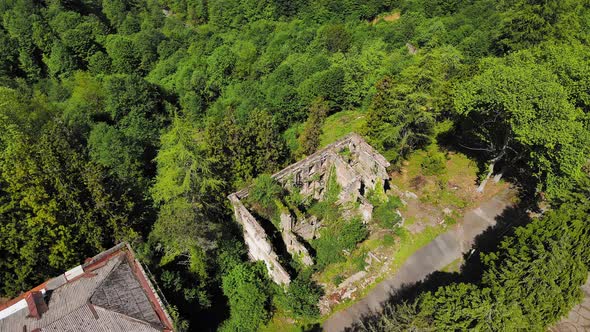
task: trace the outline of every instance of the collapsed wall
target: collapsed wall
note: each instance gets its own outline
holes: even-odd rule
[[[353,133],[300,161],[289,166],[271,176],[289,192],[298,191],[305,197],[311,197],[316,200],[322,200],[326,192],[326,186],[332,168],[335,172],[336,180],[342,189],[339,198],[339,202],[347,202],[356,201],[360,203],[359,211],[364,221],[368,222],[371,218],[372,206],[363,195],[369,190],[374,190],[377,185],[384,185],[389,178],[386,168],[391,164],[357,134]],[[244,238],[249,250],[250,259],[264,261],[271,277],[277,284],[287,284],[291,281],[289,275],[279,262],[278,257],[271,244],[265,231],[255,218],[242,203],[240,200],[248,196],[249,187],[228,196],[232,204],[236,220],[243,228]],[[282,213],[281,218],[281,234],[288,252],[292,255],[297,255],[301,257],[304,264],[309,265],[314,263],[304,245],[297,240],[298,236],[306,240],[313,238],[320,224],[316,219],[293,221],[290,215]]]
[[[255,261],[261,260],[266,264],[269,274],[274,281],[279,284],[287,284],[291,281],[289,275],[279,262],[278,257],[267,238],[267,235],[263,228],[246,208],[238,198],[236,194],[231,194],[229,197],[233,207],[236,220],[240,223],[243,229],[245,243],[248,247],[250,258]]]

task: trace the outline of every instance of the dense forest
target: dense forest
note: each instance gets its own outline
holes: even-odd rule
[[[317,150],[324,118],[349,109],[365,113],[368,120],[360,133],[397,167],[407,156],[433,142],[440,123],[451,123],[449,143],[471,155],[480,165],[482,185],[492,175],[502,171],[527,201],[544,205],[545,214],[506,236],[496,250],[481,256],[481,277],[420,294],[410,302],[392,305],[381,318],[363,324],[367,330],[542,330],[559,319],[579,300],[590,262],[590,2],[586,0],[371,0],[363,1],[309,0],[2,0],[0,4],[0,297],[13,297],[118,242],[127,240],[154,274],[165,295],[178,330],[257,331],[280,309],[306,328],[317,322],[321,289],[304,274],[297,276],[286,291],[271,283],[262,264],[249,262],[238,225],[234,222],[226,195],[252,182],[259,175],[272,173]]]

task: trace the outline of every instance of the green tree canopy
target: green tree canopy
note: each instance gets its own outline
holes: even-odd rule
[[[558,81],[557,77],[544,67],[533,63],[528,53],[521,53],[504,60],[487,60],[482,65],[482,72],[460,88],[456,95],[455,104],[458,114],[463,117],[462,133],[473,143],[464,145],[470,149],[482,151],[489,159],[491,167],[488,176],[493,172],[493,165],[499,161],[514,165],[515,161],[520,160],[528,165],[538,180],[538,189],[545,190],[551,195],[557,195],[571,187],[571,183],[582,176],[581,167],[586,163],[590,145],[590,134],[584,126],[582,112],[572,104],[566,91]]]

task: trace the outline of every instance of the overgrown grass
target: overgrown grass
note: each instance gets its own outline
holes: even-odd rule
[[[388,273],[377,278],[375,282],[368,287],[360,289],[355,298],[360,299],[367,295],[377,284],[393,274],[404,264],[407,259],[417,251],[435,239],[439,235],[445,232],[447,229],[439,225],[432,227],[428,227],[420,233],[416,234],[411,234],[404,228],[400,228],[399,237],[399,241],[396,245],[392,255],[388,258],[392,263]],[[330,312],[335,312],[348,307],[354,302],[350,300],[345,300],[332,308]],[[383,244],[382,240],[371,239],[363,243],[359,249],[368,247],[369,242],[374,242],[371,247],[379,246]],[[325,280],[329,277],[334,278],[338,273],[332,273],[332,266],[330,266],[330,271],[325,271]],[[324,322],[330,315],[326,315],[321,318]],[[344,263],[334,267],[343,268]]]
[[[365,113],[357,110],[348,110],[339,112],[327,117],[322,128],[322,133],[320,137],[320,146],[323,147],[334,142],[352,132],[360,133],[366,122]]]
[[[319,270],[330,264],[345,261],[345,251],[351,252],[359,242],[363,241],[368,236],[368,230],[360,218],[354,218],[350,221],[340,220],[331,223],[321,230],[319,238],[311,241],[311,244],[316,251],[316,265]]]
[[[303,332],[304,330],[299,326],[294,324],[288,317],[286,313],[276,312],[271,320],[264,326],[260,327],[259,331],[262,332]]]
[[[463,154],[457,153],[445,153],[441,151],[438,145],[432,144],[422,151],[415,151],[407,161],[407,166],[404,167],[405,174],[404,177],[392,178],[392,184],[397,186],[402,190],[407,190],[419,193],[421,202],[431,204],[440,207],[453,207],[457,209],[462,209],[468,206],[468,201],[459,195],[457,190],[451,188],[450,183],[461,182],[455,184],[466,187],[474,184],[464,179],[472,179],[477,172],[477,165]]]

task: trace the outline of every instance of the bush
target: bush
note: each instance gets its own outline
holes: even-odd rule
[[[370,190],[367,194],[367,198],[371,204],[375,206],[379,205],[388,200],[388,197],[385,192],[385,188],[383,183],[383,179],[378,178],[375,184],[375,188],[374,190]]]
[[[372,218],[374,222],[378,223],[382,228],[392,229],[398,226],[401,220],[401,216],[397,213],[396,209],[402,205],[401,200],[397,197],[390,196],[384,204],[378,205],[374,209]]]
[[[318,305],[319,299],[324,293],[322,287],[312,280],[311,281],[309,273],[302,273],[294,280],[290,284],[283,303],[287,310],[291,312],[294,318],[301,319],[314,319],[319,317],[320,313]]]
[[[313,204],[308,210],[309,214],[316,216],[319,220],[323,220],[328,223],[337,222],[340,217],[341,213],[339,207],[334,204],[329,203],[324,201],[320,201]]]
[[[390,234],[385,234],[383,237],[383,244],[386,246],[391,246],[395,244],[396,242],[395,238]]]
[[[343,275],[339,274],[332,279],[332,283],[336,286],[340,285],[346,278]]]
[[[329,173],[329,177],[326,186],[326,191],[324,199],[327,202],[332,203],[332,204],[337,202],[339,198],[342,188],[337,181],[336,171],[334,166],[332,166]]]
[[[308,211],[311,214],[317,217],[318,219],[323,220],[328,223],[338,222],[337,220],[341,214],[339,207],[336,203],[340,195],[342,188],[337,182],[335,169],[333,166],[329,173],[329,177],[326,184],[324,197],[322,201],[317,202],[310,207]]]
[[[254,180],[254,182],[247,199],[250,204],[259,206],[268,218],[275,214],[276,206],[275,202],[283,196],[283,188],[277,181],[267,174],[263,174]]]
[[[339,262],[344,260],[343,250],[351,250],[355,248],[356,244],[364,240],[368,236],[368,231],[366,227],[360,219],[356,218],[350,221],[335,222],[320,231],[320,237],[311,243],[316,251],[317,266],[321,268],[333,263]]]
[[[443,153],[429,150],[426,155],[426,156],[421,163],[422,172],[426,175],[440,175],[446,173],[446,159]]]
[[[220,330],[223,331],[257,331],[259,327],[267,322],[269,317],[270,291],[268,287],[270,281],[267,279],[265,267],[261,261],[256,263],[243,263],[235,266],[227,275],[222,278],[223,293],[229,299],[230,313],[230,318],[224,322]]]

